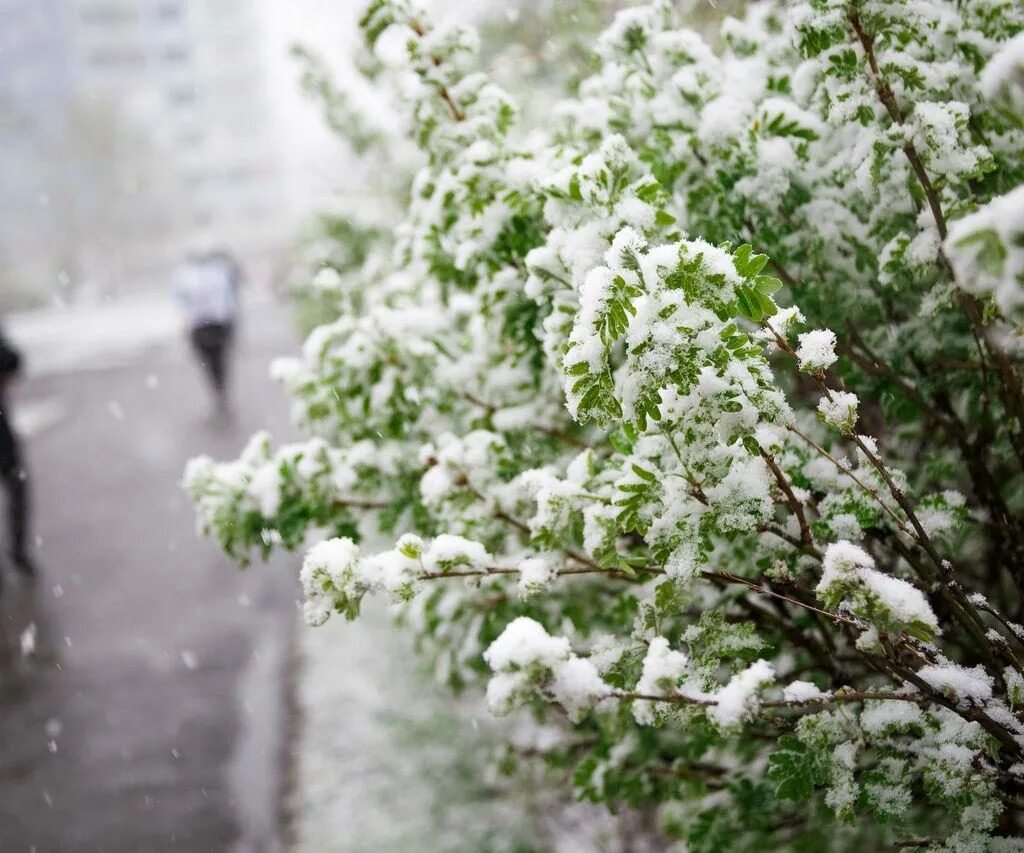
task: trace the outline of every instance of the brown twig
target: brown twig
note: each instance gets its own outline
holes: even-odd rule
[[[809,525],[803,503],[797,498],[786,476],[779,467],[772,455],[761,449],[761,455],[771,471],[784,495],[788,504],[797,518],[801,532],[801,541],[804,549],[820,558],[822,552],[815,546],[814,538]]]

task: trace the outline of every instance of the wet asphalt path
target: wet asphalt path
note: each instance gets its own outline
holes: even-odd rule
[[[0,604],[0,851],[272,851],[280,849],[282,772],[289,721],[285,694],[290,640],[296,621],[294,559],[280,559],[239,572],[212,542],[196,538],[192,511],[177,484],[186,459],[202,451],[223,459],[236,455],[253,428],[268,427],[276,438],[287,438],[287,400],[266,377],[269,358],[295,349],[287,309],[265,305],[249,313],[239,338],[234,367],[237,417],[234,427],[217,429],[205,418],[205,390],[183,342],[148,348],[119,366],[30,379],[18,392],[18,400],[46,408],[49,423],[28,440],[42,576],[33,590],[26,588],[7,570]]]

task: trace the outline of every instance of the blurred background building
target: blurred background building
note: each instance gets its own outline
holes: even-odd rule
[[[235,253],[255,283],[281,285],[290,252],[311,215],[337,204],[367,201],[366,165],[326,126],[320,105],[302,94],[301,67],[290,54],[297,43],[317,54],[358,109],[383,121],[385,110],[351,69],[359,44],[356,21],[364,3],[351,0],[0,0],[0,312],[46,305],[80,304],[166,287],[170,272],[190,247],[220,245]],[[558,92],[543,69],[568,62],[583,72],[587,65],[584,45],[622,0],[500,0],[436,0],[442,17],[473,20],[484,28],[486,56],[499,82],[516,92],[529,91],[525,106],[543,110]],[[564,43],[573,56],[550,56],[551,48]],[[578,38],[551,39],[552,29]]]
[[[257,273],[271,268],[288,240],[282,157],[267,81],[271,50],[259,3],[233,0],[0,0],[0,253],[0,309],[59,298],[81,300],[163,285],[169,270],[191,244],[226,245]]]

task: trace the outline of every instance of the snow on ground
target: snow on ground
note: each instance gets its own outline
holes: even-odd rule
[[[385,612],[371,607],[355,624],[336,619],[317,629],[299,628],[299,675],[296,700],[300,720],[291,811],[294,821],[295,850],[299,853],[368,853],[372,851],[447,851],[502,848],[500,837],[516,840],[524,813],[512,803],[492,798],[475,777],[474,748],[495,724],[484,713],[475,714],[462,703],[454,703],[419,672],[407,636],[394,629]]]
[[[494,774],[486,754],[513,725],[490,717],[477,694],[455,700],[445,688],[435,685],[417,664],[409,635],[392,625],[385,610],[372,607],[353,624],[334,618],[318,629],[300,628],[297,643],[298,669],[296,697],[298,724],[292,796],[288,805],[295,853],[452,853],[466,851],[542,850],[554,853],[615,853],[629,848],[603,808],[563,803],[555,788],[531,779],[514,781]]]
[[[32,376],[72,370],[100,368],[121,363],[144,348],[168,342],[182,335],[182,323],[176,306],[168,294],[162,292],[133,295],[93,305],[46,309],[9,315],[5,320],[4,331],[25,356],[28,371]]]
[[[45,431],[59,423],[67,414],[66,405],[57,397],[45,397],[44,398],[20,401],[14,411],[13,417],[15,432],[24,438],[29,438]]]

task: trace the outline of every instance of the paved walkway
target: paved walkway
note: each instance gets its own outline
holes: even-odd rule
[[[32,378],[18,392],[25,423],[38,432],[28,440],[42,576],[35,589],[27,589],[8,573],[0,606],[0,851],[273,851],[280,848],[280,797],[286,723],[283,688],[295,615],[295,566],[287,557],[239,573],[211,542],[195,538],[192,510],[177,485],[185,460],[200,451],[231,458],[254,428],[266,426],[282,438],[288,434],[285,395],[265,378],[270,357],[294,348],[287,309],[265,305],[250,314],[242,331],[236,368],[237,426],[216,431],[206,420],[203,388],[183,344],[161,345],[122,356],[122,364]]]

